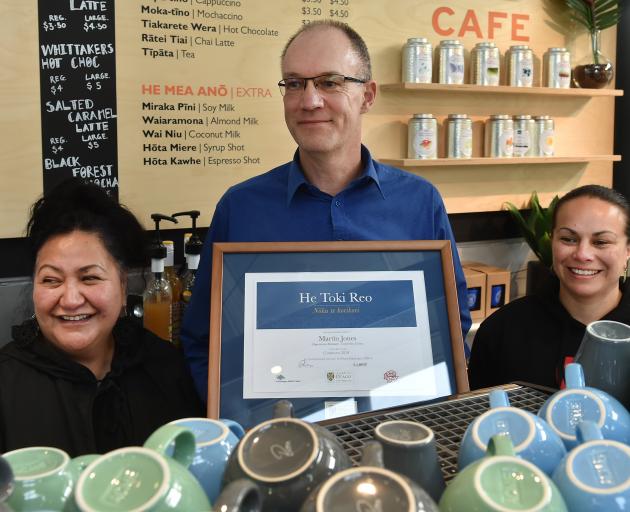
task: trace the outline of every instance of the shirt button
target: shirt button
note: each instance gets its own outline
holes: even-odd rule
[[[341,206],[341,202],[338,200],[335,201],[335,206],[339,207]]]

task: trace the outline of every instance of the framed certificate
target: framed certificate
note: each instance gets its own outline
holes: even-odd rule
[[[291,399],[297,416],[314,421],[431,400],[468,390],[463,344],[450,241],[360,241],[350,242],[215,243],[213,249],[208,397],[208,416],[231,418],[248,427],[271,417],[272,404],[280,398]]]

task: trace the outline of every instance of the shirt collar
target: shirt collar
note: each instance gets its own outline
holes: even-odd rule
[[[297,190],[303,185],[307,186],[309,183],[306,179],[302,170],[299,159],[299,150],[296,150],[293,159],[289,164],[288,177],[287,200],[287,205],[290,204]],[[385,195],[382,189],[376,167],[379,164],[373,160],[369,151],[364,145],[361,145],[361,156],[364,167],[360,177],[352,182],[355,183],[365,180],[369,180],[374,181],[384,199]]]

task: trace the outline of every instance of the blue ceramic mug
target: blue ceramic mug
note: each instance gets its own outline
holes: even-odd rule
[[[547,400],[538,413],[562,439],[568,450],[577,445],[576,426],[583,421],[593,421],[600,428],[604,438],[619,441],[626,444],[630,442],[630,414],[620,402],[607,393],[598,389],[586,386],[582,366],[576,362],[566,366],[565,371],[566,389],[556,392]]]
[[[228,419],[215,420],[206,418],[187,418],[174,421],[168,424],[186,427],[195,435],[196,448],[193,460],[188,469],[195,476],[202,486],[211,503],[215,503],[220,493],[223,476],[230,455],[244,434],[244,429],[238,423]]]
[[[594,422],[584,421],[577,425],[577,440],[579,445],[569,452],[553,474],[553,479],[562,494],[569,509],[573,512],[604,512],[627,511],[630,504],[630,447],[616,441],[604,440],[600,430]]]
[[[468,427],[464,435],[459,452],[459,466],[460,470],[482,457],[486,454],[488,444],[492,436],[499,434],[508,434],[512,440],[516,454],[533,463],[550,476],[553,471],[566,454],[566,450],[560,437],[544,420],[529,412],[510,406],[507,394],[504,390],[497,389],[490,392],[490,410],[477,417]]]

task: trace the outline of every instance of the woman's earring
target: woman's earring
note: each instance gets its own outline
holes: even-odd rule
[[[39,324],[37,320],[35,312],[29,319],[33,324],[35,333],[38,334],[39,334],[40,330]]]
[[[629,258],[626,262],[626,265],[624,269],[624,274],[622,280],[623,284],[624,283],[628,280],[629,274],[629,264],[630,260]]]

